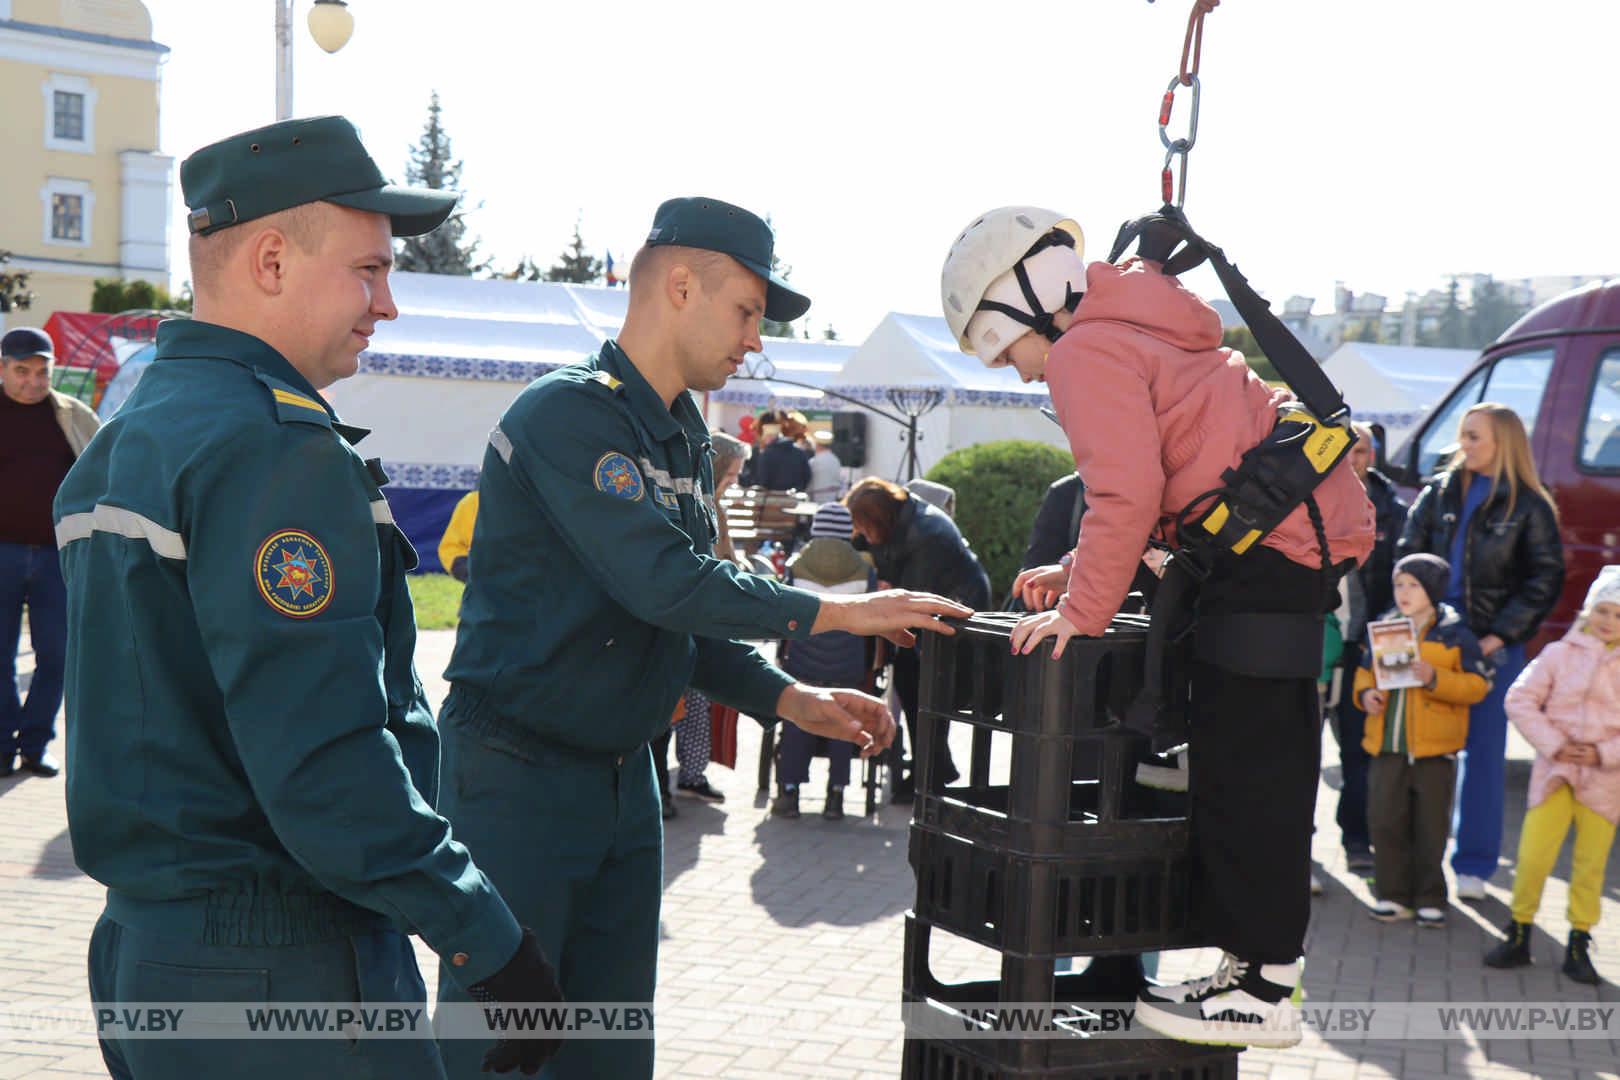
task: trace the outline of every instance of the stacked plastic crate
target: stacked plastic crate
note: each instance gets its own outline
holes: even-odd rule
[[[916,771],[917,795],[909,848],[919,894],[906,925],[903,995],[912,1015],[960,1020],[906,1041],[904,1080],[1012,1080],[1022,1078],[1172,1080],[1230,1080],[1237,1076],[1237,1052],[1226,1048],[1087,1033],[1082,1023],[1056,1038],[931,1037],[944,1029],[977,1027],[961,1004],[1132,1002],[1139,983],[1116,973],[1137,970],[1132,964],[1104,963],[1117,977],[1054,973],[1062,957],[1116,957],[1199,945],[1192,906],[1185,796],[1145,788],[1134,781],[1148,738],[1120,723],[1141,684],[1147,620],[1122,615],[1101,639],[1073,639],[1055,663],[1046,644],[1028,656],[1011,656],[1009,636],[1017,616],[986,614],[961,623],[955,636],[925,635]],[[934,975],[930,952],[941,943],[934,930],[960,936],[1000,953],[1000,977],[948,984]],[[944,749],[952,728],[971,727],[972,743],[965,777],[946,786]],[[992,782],[992,753],[997,746],[1007,766],[1006,783]]]

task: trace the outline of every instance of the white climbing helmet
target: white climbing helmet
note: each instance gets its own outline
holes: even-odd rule
[[[1013,341],[1032,329],[1056,341],[1051,314],[1062,309],[1072,310],[1084,288],[1084,237],[1077,222],[1054,211],[1028,205],[999,208],[980,215],[962,231],[950,248],[942,272],[941,290],[944,315],[960,349],[990,364]]]

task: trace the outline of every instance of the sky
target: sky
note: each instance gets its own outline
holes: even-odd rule
[[[1081,222],[1088,258],[1105,258],[1120,222],[1157,208],[1163,151],[1156,128],[1159,100],[1178,67],[1190,0],[999,0],[995,3],[817,0],[562,2],[558,0],[349,0],[357,29],[338,54],[321,53],[305,29],[311,0],[295,0],[295,115],[347,114],[388,176],[399,181],[437,89],[470,204],[469,227],[501,269],[528,255],[549,266],[579,224],[588,247],[626,266],[663,198],[705,193],[771,215],[793,283],[814,298],[808,325],[860,341],[888,311],[938,313],[940,262],[957,232],[986,208],[1012,204],[1047,205]],[[1614,188],[1614,43],[1620,39],[1620,2],[1604,0],[1226,0],[1205,22],[1200,125],[1190,164],[1185,212],[1276,305],[1297,293],[1330,310],[1335,281],[1396,298],[1471,271],[1507,277],[1620,271],[1620,214],[1603,196]],[[179,159],[210,141],[275,119],[273,0],[147,0],[156,39],[173,49],[163,75],[161,149]],[[176,178],[172,254],[175,284],[187,278],[183,207]],[[1186,283],[1218,294],[1214,276],[1200,269]],[[1188,103],[1182,90],[1172,127],[1180,133]]]

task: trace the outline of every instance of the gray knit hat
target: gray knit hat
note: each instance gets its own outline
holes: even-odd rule
[[[1438,608],[1447,592],[1450,581],[1451,569],[1448,561],[1436,555],[1419,553],[1405,556],[1396,563],[1392,576],[1404,573],[1410,575],[1420,583],[1432,605]]]

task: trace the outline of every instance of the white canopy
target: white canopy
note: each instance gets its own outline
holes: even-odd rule
[[[1014,368],[989,369],[976,357],[961,353],[943,317],[890,313],[850,357],[832,385],[852,396],[882,398],[888,388],[942,390],[945,405],[995,405],[1037,408],[1050,400],[1041,384],[1024,385]]]
[[[1356,419],[1384,425],[1392,440],[1414,427],[1479,359],[1477,350],[1385,345],[1346,341],[1323,362],[1324,371],[1342,391]]]

